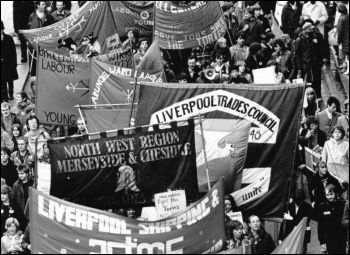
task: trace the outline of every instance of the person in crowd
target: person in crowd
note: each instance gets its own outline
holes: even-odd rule
[[[230,47],[231,59],[231,61],[235,64],[239,63],[237,62],[242,62],[246,60],[249,54],[249,47],[245,45],[246,35],[243,33],[239,33],[237,40],[237,44],[234,45]]]
[[[51,2],[50,6],[48,3],[47,5],[51,7],[51,9],[50,13],[54,13],[57,9],[57,1],[49,1]],[[71,11],[72,7],[72,1],[63,1],[65,11],[66,10]]]
[[[247,71],[246,63],[244,62],[239,62],[236,64],[239,68],[239,73],[240,77],[245,78],[248,82],[249,83],[253,83],[252,75]]]
[[[189,79],[190,79],[188,75],[184,72],[182,72],[177,75],[177,79],[179,82],[180,83],[188,83]]]
[[[123,50],[130,49],[134,52],[132,53],[135,54],[137,49],[138,41],[138,32],[136,30],[130,29],[127,32],[127,40],[122,43],[122,48]]]
[[[227,246],[228,249],[237,249],[243,246],[243,225],[240,221],[234,220],[236,221],[233,221],[228,224],[228,230],[229,238]]]
[[[225,63],[229,61],[230,59],[230,50],[228,46],[227,45],[227,40],[223,37],[222,37],[218,39],[215,45],[215,47],[211,54],[211,61],[214,62],[216,58],[218,52],[220,54],[225,57],[224,58],[223,62]]]
[[[127,217],[132,219],[136,219],[136,213],[134,208],[129,208],[127,211]]]
[[[342,50],[343,54],[345,57],[345,61],[344,61],[342,73],[345,74],[349,74],[349,17],[348,10],[344,4],[340,3],[339,3],[337,7],[337,9],[341,15],[338,21],[337,30],[338,34],[338,38],[337,39],[340,50]]]
[[[271,32],[271,28],[269,20],[266,18],[264,13],[260,5],[259,4],[255,4],[253,7],[254,11],[254,17],[261,22],[262,26],[262,34],[270,33]]]
[[[344,102],[344,115],[338,118],[337,126],[342,126],[346,133],[346,140],[349,141],[349,99],[346,99]]]
[[[51,13],[52,16],[55,22],[56,23],[66,18],[71,15],[70,11],[67,9],[66,8],[64,1],[56,1],[56,10]]]
[[[249,233],[252,244],[253,254],[270,254],[275,248],[275,244],[270,234],[266,232],[264,228],[261,226],[261,222],[258,216],[253,215],[249,217],[248,221],[250,230]]]
[[[324,149],[322,155],[322,160],[326,162],[328,165],[333,164],[338,164],[349,167],[349,142],[344,140],[344,139],[346,135],[345,130],[340,126],[336,126],[332,131],[332,138],[325,143]]]
[[[10,137],[8,133],[4,131],[2,127],[1,128],[1,147],[5,147],[9,149],[9,150],[11,153],[14,149],[14,144]]]
[[[235,209],[236,209],[236,205],[234,200],[232,196],[230,195],[226,195],[225,198],[225,215],[227,215],[231,220],[231,218],[233,214]]]
[[[1,74],[1,78],[6,84],[5,89],[1,88],[1,94],[5,94],[3,98],[7,100],[14,100],[14,80],[18,80],[17,65],[17,54],[15,44],[12,36],[5,34],[4,31],[5,30],[3,21],[1,21]]]
[[[245,46],[246,45],[248,46],[255,42],[260,44],[262,38],[263,32],[261,21],[255,18],[254,13],[254,9],[248,6],[245,10],[244,18],[241,22],[238,29],[240,33],[244,33],[246,36]]]
[[[22,133],[22,128],[20,124],[14,124],[12,127],[12,132],[11,130],[12,136],[12,140],[14,144],[14,148],[13,152],[19,151],[18,150],[18,144],[17,139],[21,137],[22,137],[23,131]]]
[[[15,203],[12,190],[9,186],[5,185],[1,187],[1,233],[5,233],[6,229],[6,227],[5,229],[7,219],[12,218],[13,218],[17,219],[20,225],[19,229],[23,231],[26,227],[26,220],[24,214],[24,213],[19,206]]]
[[[343,227],[347,232],[347,241],[348,239],[347,244],[349,241],[349,201],[347,201],[345,207],[343,217],[342,223]]]
[[[188,66],[188,68],[183,71],[185,72],[188,77],[188,83],[195,83],[199,76],[198,73],[199,71],[196,65],[196,58],[194,57],[189,57],[187,62]]]
[[[9,103],[5,102],[1,104],[1,126],[10,136],[12,139],[12,128],[14,124],[18,124],[21,125],[21,123],[19,119],[17,118],[15,114],[9,112],[11,107]]]
[[[215,56],[216,61],[211,63],[211,67],[213,68],[217,75],[216,76],[217,78],[215,79],[218,84],[224,80],[228,80],[229,76],[229,67],[228,62],[225,62],[226,56],[222,54],[224,53],[217,52]]]
[[[308,1],[310,2],[304,4],[303,6],[302,13],[303,16],[307,16],[311,18],[315,24],[315,25],[319,30],[323,37],[324,35],[324,24],[328,19],[328,14],[325,5],[320,1]]]
[[[41,141],[39,140],[49,139],[50,137],[48,133],[39,128],[40,123],[37,117],[35,116],[34,116],[27,119],[26,124],[29,129],[29,130],[25,135],[28,139],[28,149],[31,154],[35,157],[36,152],[39,158],[42,154],[42,146],[43,142],[38,142],[37,145],[37,151],[35,151],[35,142],[36,140]]]
[[[248,84],[248,82],[245,78],[240,76],[239,73],[239,67],[236,65],[231,65],[230,68],[230,77],[228,83],[233,84]]]
[[[34,5],[32,1],[13,1],[13,20],[14,30],[17,35],[20,42],[21,52],[21,63],[26,63],[28,59],[27,56],[27,42],[25,38],[22,33],[20,35],[19,30],[27,29],[28,22],[30,14],[33,13],[34,9]]]
[[[313,150],[316,146],[324,147],[326,141],[327,141],[327,134],[319,129],[319,125],[317,119],[313,116],[309,116],[306,121],[307,129],[300,134],[299,138],[299,142],[304,146]]]
[[[288,34],[291,38],[296,39],[295,36],[295,30],[298,28],[301,16],[302,8],[302,4],[298,1],[288,1],[284,6],[282,12],[281,21],[282,19],[281,29],[283,33]]]
[[[311,182],[309,186],[309,189],[310,199],[313,205],[313,208],[317,209],[319,205],[325,201],[326,201],[326,197],[324,191],[324,187],[331,184],[335,186],[340,193],[342,190],[342,188],[338,180],[334,177],[328,172],[327,163],[323,161],[317,163],[316,168],[317,171],[313,177]]]
[[[307,87],[305,90],[304,102],[302,115],[305,118],[312,116],[315,116],[316,114],[319,110],[316,99],[317,99],[317,96],[315,90],[311,87]]]
[[[283,73],[280,72],[279,67],[277,62],[273,60],[271,60],[267,63],[267,67],[273,66],[274,67],[275,75],[275,84],[280,84],[285,83],[287,82],[283,74]]]
[[[293,41],[289,35],[287,34],[282,34],[280,39],[282,40],[285,45],[287,51],[288,51],[292,52],[293,46]]]
[[[21,246],[25,253],[26,254],[30,254],[31,252],[31,247],[30,230],[30,224],[28,224],[25,230],[24,235],[22,239],[22,241]]]
[[[22,164],[17,167],[17,170],[19,179],[14,183],[13,188],[14,201],[23,211],[24,212],[29,196],[29,188],[34,186],[34,181],[31,177],[31,171],[28,165],[26,165]]]
[[[21,245],[23,236],[23,232],[19,230],[19,223],[17,219],[11,217],[6,220],[5,225],[6,232],[4,234],[1,239],[1,254],[20,254],[25,250],[23,250]]]
[[[287,80],[288,79],[289,79],[293,68],[292,59],[292,53],[286,49],[285,43],[280,39],[277,39],[274,43],[274,49],[275,51],[272,55],[271,59],[277,62],[278,66],[278,68]]]
[[[11,155],[11,159],[13,163],[17,166],[24,164],[27,165],[31,165],[33,160],[33,158],[28,149],[28,139],[25,137],[19,137],[17,140],[18,147],[18,151],[13,152]]]
[[[77,120],[77,125],[78,131],[74,134],[75,136],[80,135],[87,135],[88,133],[86,129],[87,125],[87,120],[85,118],[79,117]]]
[[[10,112],[16,115],[17,117],[20,121],[22,126],[24,126],[26,121],[28,117],[26,113],[27,109],[30,107],[35,107],[30,101],[26,92],[25,91],[21,91],[16,94],[16,105],[11,108]]]
[[[324,110],[316,114],[316,118],[317,118],[319,122],[320,128],[322,131],[326,132],[327,136],[327,139],[331,139],[332,131],[337,125],[339,117],[341,117],[341,114],[337,112],[336,111],[338,101],[335,97],[331,96],[327,101],[327,108]]]
[[[140,38],[139,40],[138,47],[138,51],[134,56],[135,68],[138,69],[140,63],[147,51],[149,46],[148,47],[148,43],[147,38]]]
[[[211,70],[210,63],[207,61],[205,61],[201,63],[200,70],[201,70],[198,74],[199,76],[196,81],[196,83],[213,83],[213,81],[207,78],[209,77],[206,76],[206,72],[207,73],[210,68]]]
[[[251,45],[249,48],[249,55],[245,61],[247,69],[251,72],[256,69],[263,68],[265,67],[263,58],[261,57],[260,53],[262,48],[260,44],[255,42],[251,44]]]
[[[43,149],[43,155],[38,159],[40,163],[45,163],[50,164],[51,161],[48,147],[47,143],[44,143],[43,146],[42,151]]]
[[[16,181],[17,179],[17,173],[16,166],[10,159],[11,153],[9,149],[5,147],[1,147],[1,178],[3,178],[6,182],[11,188]]]
[[[225,20],[228,30],[227,37],[228,38],[224,37],[228,40],[233,43],[236,41],[237,33],[238,28],[239,24],[238,18],[234,15],[235,8],[233,3],[231,2],[225,2],[225,3],[222,7],[222,9],[224,13]]]
[[[346,254],[346,232],[342,226],[342,222],[345,205],[345,201],[339,198],[339,192],[335,185],[330,184],[325,187],[324,190],[327,200],[320,205],[316,210],[318,221],[318,238],[322,247],[322,251],[326,251],[330,254]]]
[[[274,46],[275,36],[273,33],[269,32],[270,33],[267,33],[262,41],[261,46],[262,46],[261,55],[263,57],[264,61],[264,65],[266,65],[269,60],[271,60],[272,55],[274,51]]]

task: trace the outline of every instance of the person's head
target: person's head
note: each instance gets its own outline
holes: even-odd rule
[[[338,102],[339,103],[338,99],[332,96],[327,100],[327,109],[329,113],[333,113],[336,112],[337,106]]]
[[[62,12],[62,11],[65,7],[64,1],[56,1],[56,5],[57,11]]]
[[[22,128],[20,124],[14,124],[12,127],[12,135],[16,138],[21,137],[22,135]]]
[[[286,47],[284,42],[280,39],[278,39],[274,41],[274,48],[276,53],[284,52],[286,51]]]
[[[259,217],[255,215],[251,215],[253,216],[250,216],[248,220],[249,224],[249,228],[250,227],[252,231],[256,231],[260,230],[261,224]]]
[[[244,62],[239,62],[236,64],[239,68],[239,73],[242,74],[246,72],[246,63]]]
[[[5,223],[5,227],[6,231],[9,235],[15,235],[19,229],[19,223],[17,219],[10,217],[12,218],[8,218]]]
[[[264,40],[265,38],[265,42],[271,45],[273,45],[273,44],[275,40],[275,35],[272,33],[270,32],[266,34]]]
[[[233,221],[228,224],[228,228],[230,239],[242,239],[243,237],[243,225],[240,221],[234,220],[236,221]]]
[[[303,189],[299,189],[295,191],[293,195],[293,199],[296,205],[300,206],[300,205],[305,199],[305,193]]]
[[[8,102],[4,102],[2,103],[1,104],[1,113],[4,118],[5,116],[5,118],[10,116],[10,109],[11,107],[9,103]]]
[[[3,163],[7,163],[11,155],[11,153],[10,149],[4,146],[2,146],[1,149],[1,162]]]
[[[291,39],[289,34],[282,34],[281,39],[287,46],[290,42],[291,40]]]
[[[1,202],[4,203],[11,203],[13,200],[13,193],[12,188],[6,185],[3,185],[1,188]]]
[[[342,14],[348,14],[348,10],[345,4],[341,3],[339,3],[337,7],[338,12]]]
[[[28,140],[27,137],[22,137],[24,136],[17,138],[18,151],[19,150],[21,152],[25,152],[27,149],[28,144]]]
[[[221,53],[219,52],[217,52],[215,56],[216,60],[217,63],[222,64],[224,61],[225,56]]]
[[[312,34],[314,31],[314,27],[312,23],[310,22],[305,22],[305,23],[302,28],[304,34]]]
[[[85,130],[86,121],[85,118],[79,117],[77,120],[77,126],[79,131],[84,132]]]
[[[225,206],[225,213],[227,213],[231,211],[232,211],[233,208],[235,203],[234,204],[234,200],[231,195],[226,195],[225,198],[225,202],[224,200]]]
[[[34,131],[38,130],[40,123],[37,117],[36,116],[32,116],[30,117],[26,120],[26,124],[29,131]]]
[[[32,116],[36,116],[35,111],[35,106],[33,105],[34,106],[30,106],[26,109],[26,113],[28,117]]]
[[[316,94],[315,90],[311,87],[307,87],[309,88],[306,88],[305,92],[305,96],[306,96],[308,102],[313,103],[315,102],[317,97]]]
[[[337,140],[341,140],[345,137],[346,133],[343,127],[341,126],[337,126],[333,128],[332,131],[332,136],[335,140],[339,141]]]
[[[220,37],[217,41],[217,45],[221,48],[225,48],[227,45],[227,41],[224,37]]]
[[[252,18],[253,17],[255,12],[253,8],[251,7],[247,7],[245,10],[244,15],[244,19],[248,20]]]
[[[49,149],[47,143],[43,143],[42,147],[43,145],[42,149],[43,147],[43,155],[49,155]]]
[[[146,52],[148,48],[148,42],[146,38],[141,38],[139,41],[139,49],[142,51]]]
[[[30,173],[30,170],[29,166],[22,164],[18,166],[17,169],[19,179],[24,182],[28,181]]]
[[[22,91],[20,93],[19,91],[16,95],[16,102],[17,104],[25,102],[28,100],[28,96],[26,92]]]
[[[324,177],[327,173],[328,172],[327,163],[323,161],[321,161],[317,163],[316,167],[318,172],[321,177]]]
[[[223,12],[225,12],[229,14],[233,13],[235,9],[233,3],[231,2],[226,2],[222,7]]]
[[[343,111],[347,117],[348,115],[349,117],[349,99],[346,99],[344,103],[344,111]]]
[[[137,31],[133,29],[129,29],[128,31],[127,29],[127,36],[129,40],[132,40],[137,39],[138,35]]]
[[[135,219],[136,218],[135,209],[131,208],[130,207],[127,211],[127,217],[130,218]]]
[[[258,17],[264,14],[263,13],[261,6],[259,4],[255,4],[254,6],[253,4],[254,16],[256,17]]]
[[[44,1],[35,1],[35,5],[38,11],[44,12],[46,7],[46,2]]]
[[[241,46],[243,46],[246,40],[246,35],[242,32],[241,31],[238,35],[237,39],[237,43]]]
[[[270,60],[269,62],[268,60],[267,67],[274,66],[275,73],[277,74],[279,72],[279,68],[278,63],[274,60]]]
[[[317,118],[313,116],[309,116],[307,119],[306,124],[307,124],[307,128],[313,132],[316,132],[318,130],[319,126],[318,120]]]
[[[327,198],[327,201],[332,203],[336,201],[338,194],[337,187],[336,189],[335,185],[331,184],[329,185],[327,185],[324,190],[326,198]]]
[[[196,58],[192,56],[188,58],[188,65],[189,69],[194,70],[196,66]]]
[[[182,72],[177,75],[177,79],[179,82],[180,83],[188,83],[189,79],[188,75],[185,73]]]
[[[261,48],[262,48],[260,44],[256,42],[254,42],[250,45],[249,50],[250,54],[254,56],[258,54],[261,50]]]
[[[230,76],[233,78],[237,78],[239,75],[239,67],[237,65],[234,65],[230,66]]]
[[[121,216],[126,216],[126,214],[125,209],[121,208],[117,210],[116,213],[117,214]]]

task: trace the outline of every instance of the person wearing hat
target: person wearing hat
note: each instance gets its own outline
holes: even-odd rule
[[[230,71],[230,77],[228,83],[231,84],[248,84],[248,82],[245,78],[240,76],[239,73],[239,67],[236,65],[231,65],[229,69]]]
[[[337,126],[342,126],[346,133],[346,140],[349,141],[349,108],[349,99],[346,99],[344,103],[344,115],[338,118]]]
[[[13,97],[14,91],[14,80],[18,80],[17,65],[17,56],[16,49],[13,38],[11,36],[4,33],[4,24],[1,20],[1,103],[5,101],[12,100],[15,98]]]

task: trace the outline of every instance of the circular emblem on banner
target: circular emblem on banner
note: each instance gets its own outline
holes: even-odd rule
[[[142,11],[140,15],[142,19],[148,19],[150,15],[149,14],[147,11],[143,11],[143,13]]]

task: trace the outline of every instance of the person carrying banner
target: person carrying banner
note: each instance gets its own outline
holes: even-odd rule
[[[135,54],[137,50],[138,39],[138,35],[139,35],[137,30],[130,29],[127,31],[127,35],[128,39],[122,43],[122,48],[123,50],[130,49],[132,50],[133,54]]]
[[[254,215],[253,215],[249,217],[248,221],[250,230],[249,231],[250,238],[252,242],[252,246],[253,254],[270,254],[275,248],[275,244],[270,234],[266,232],[266,230],[261,226],[261,222],[258,216]]]
[[[324,190],[327,201],[323,202],[316,210],[316,214],[318,219],[318,238],[322,247],[322,251],[328,251],[328,254],[346,254],[346,232],[342,226],[342,222],[345,205],[345,201],[339,198],[339,194],[337,189],[333,184],[325,186]]]
[[[51,13],[52,16],[55,22],[56,23],[66,18],[71,15],[70,11],[66,9],[66,7],[64,1],[56,1],[56,8],[57,10]]]

